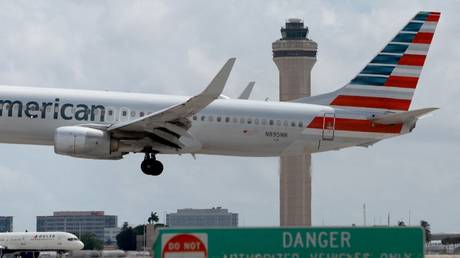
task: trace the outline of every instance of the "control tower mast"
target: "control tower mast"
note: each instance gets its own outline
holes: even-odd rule
[[[285,27],[281,29],[282,38],[272,43],[273,59],[279,71],[279,83],[280,101],[287,101],[311,95],[311,71],[316,61],[317,47],[317,43],[307,38],[308,32],[308,27],[305,27],[302,19],[292,18],[287,20]],[[295,156],[284,156],[280,157],[280,226],[311,226],[311,155],[300,153]]]

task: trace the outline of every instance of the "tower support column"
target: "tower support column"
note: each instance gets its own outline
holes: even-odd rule
[[[294,18],[287,21],[285,27],[281,29],[282,38],[272,43],[273,55],[273,59],[279,71],[279,83],[280,101],[288,101],[299,98],[310,96],[311,88],[311,70],[316,61],[317,47],[317,43],[307,38],[308,30],[301,19]],[[311,154],[301,153],[297,155],[280,157],[280,226],[311,226],[311,195],[312,191],[311,184]]]
[[[304,154],[306,155],[290,156],[284,156],[280,157],[280,226],[311,226],[311,154]]]

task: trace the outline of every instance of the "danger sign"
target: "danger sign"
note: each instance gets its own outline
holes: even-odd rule
[[[197,234],[166,234],[162,235],[162,252],[161,257],[164,258],[208,258],[208,251],[207,234]]]

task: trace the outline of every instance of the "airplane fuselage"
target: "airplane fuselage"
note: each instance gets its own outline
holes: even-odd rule
[[[192,125],[189,132],[199,144],[189,148],[157,150],[161,153],[177,154],[183,153],[253,156],[276,156],[293,153],[306,152],[311,153],[371,143],[387,137],[395,136],[405,132],[404,126],[373,126],[367,119],[376,112],[357,110],[338,109],[330,106],[297,103],[226,99],[218,99],[190,118]],[[0,142],[5,143],[53,145],[56,128],[67,126],[92,125],[101,125],[125,123],[185,101],[190,97],[116,92],[0,86]]]
[[[10,233],[0,233],[0,245],[2,254],[30,251],[38,252],[41,251],[54,251],[63,252],[75,250],[79,250],[83,248],[83,244],[75,235],[64,232],[12,232]]]

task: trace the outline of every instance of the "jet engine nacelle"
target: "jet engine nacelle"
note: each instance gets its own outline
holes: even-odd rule
[[[77,126],[64,126],[56,129],[54,137],[54,151],[58,154],[76,157],[94,159],[118,159],[122,158],[122,153],[116,151],[118,146],[118,141],[111,138],[110,134],[105,131],[97,129]]]

